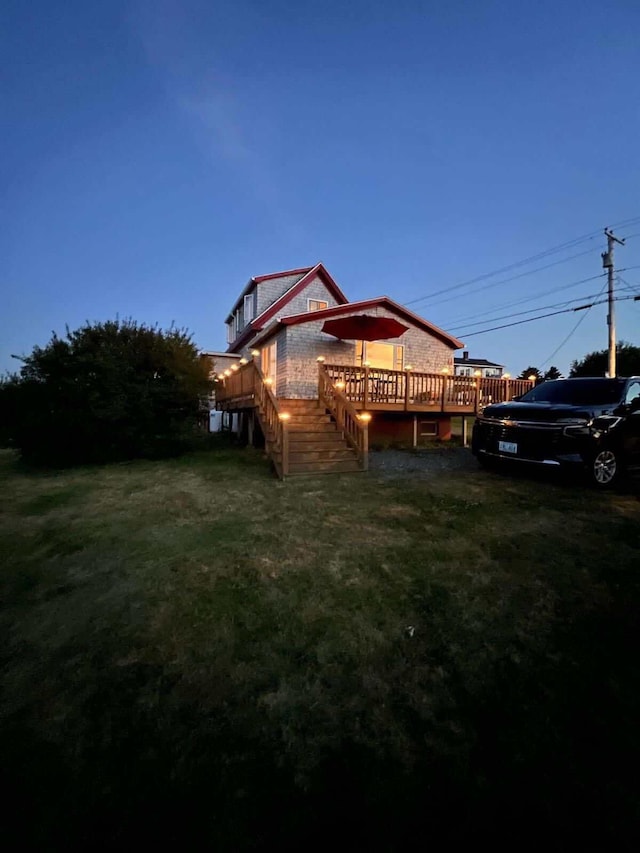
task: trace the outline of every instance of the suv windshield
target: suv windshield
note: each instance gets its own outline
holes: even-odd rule
[[[529,391],[520,398],[522,402],[537,402],[564,403],[570,405],[609,404],[619,402],[623,392],[625,381],[620,379],[599,379],[579,379],[557,380],[545,382]]]

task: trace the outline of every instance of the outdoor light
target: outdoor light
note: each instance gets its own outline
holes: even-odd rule
[[[254,358],[259,356],[260,355],[260,351],[256,349],[255,349],[251,351],[251,356],[254,357]]]
[[[503,374],[503,378],[505,379],[509,379],[511,375],[509,375],[511,374],[507,372]]]
[[[248,361],[245,357],[241,357],[239,361],[240,364],[243,365],[248,363]]]
[[[273,384],[273,379],[270,377],[265,377],[264,382],[264,384],[269,385],[269,386]]]
[[[234,363],[234,364],[231,365],[231,370],[236,371],[240,370],[238,365]]]
[[[405,369],[406,371],[410,371],[413,370],[413,366],[409,364],[410,365],[405,365]]]
[[[529,381],[533,381],[532,382],[536,381],[537,377],[535,374],[532,374],[528,376]]]
[[[226,369],[224,372],[225,377],[226,376],[230,376],[231,375],[231,371],[230,369]]]
[[[345,388],[345,383],[343,381],[339,381],[335,382],[335,388],[341,389]]]
[[[449,369],[446,365],[445,367],[443,367],[441,372],[444,374],[448,374],[449,373]]]
[[[370,413],[368,412],[362,412],[358,416],[360,420],[366,423],[370,422],[372,417]]]
[[[317,357],[317,362],[322,363],[326,362],[325,361],[325,357],[321,355]]]
[[[477,370],[475,371],[474,372],[474,376],[479,377],[483,376],[481,370]]]
[[[288,412],[280,412],[279,415],[279,419],[282,421],[288,421],[292,415]]]
[[[366,360],[362,362],[362,365],[368,367],[370,366],[370,362],[367,360]]]

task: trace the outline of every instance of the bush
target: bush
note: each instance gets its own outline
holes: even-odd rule
[[[0,386],[0,439],[18,449],[24,459],[41,464],[72,464],[121,460],[139,457],[160,457],[178,453],[187,447],[197,432],[197,419],[201,400],[210,390],[208,371],[187,332],[172,328],[165,331],[129,320],[86,325],[60,339],[55,333],[45,348],[36,347],[24,360],[20,373],[5,379]]]

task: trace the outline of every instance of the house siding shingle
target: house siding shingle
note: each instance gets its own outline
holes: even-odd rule
[[[278,349],[278,396],[289,398],[317,398],[317,358],[322,355],[327,363],[351,365],[358,363],[354,341],[341,341],[321,331],[323,320],[285,327],[277,336],[284,339],[282,346],[283,357]],[[440,340],[419,328],[411,326],[401,337],[390,339],[386,342],[404,345],[405,364],[410,364],[415,371],[438,373],[445,367],[452,372],[453,364],[453,350]],[[383,307],[372,307],[366,314],[397,318],[394,313]]]
[[[304,288],[302,292],[298,294],[282,308],[281,317],[307,312],[309,299],[323,300],[327,302],[329,307],[334,307],[339,304],[319,277],[315,276]],[[256,333],[244,346],[239,352],[247,358],[253,347],[252,342],[258,335],[262,336],[266,330],[277,323],[279,317],[275,317],[267,323],[262,331]],[[266,309],[303,276],[291,276],[286,279],[291,283],[281,293],[275,288],[273,292],[279,295],[270,299],[264,307],[260,309],[260,314]],[[270,281],[262,283],[258,286],[258,294],[260,294],[263,288],[267,288],[271,285],[284,281],[284,279],[278,279],[274,283]]]
[[[279,298],[297,282],[303,277],[303,274],[295,274],[265,281],[258,283],[256,287],[257,299],[256,316],[260,315],[264,311]]]

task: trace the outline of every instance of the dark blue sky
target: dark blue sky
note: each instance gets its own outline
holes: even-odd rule
[[[635,0],[548,2],[327,0],[317,3],[274,0],[95,2],[4,2],[1,22],[3,55],[1,165],[2,174],[0,370],[18,366],[9,356],[46,342],[51,331],[117,315],[190,327],[201,348],[224,349],[223,319],[249,276],[323,261],[351,299],[387,294],[403,303],[416,300],[616,222],[639,218],[619,232],[631,238],[617,253],[618,267],[640,266],[640,6]],[[464,339],[478,315],[496,316],[598,293],[601,279],[564,290],[565,285],[601,273],[601,235],[532,264],[410,306]],[[513,373],[546,360],[580,318],[572,314],[467,339],[471,354],[504,362]],[[570,359],[606,345],[605,306],[595,307],[553,361],[566,371]],[[640,302],[618,304],[619,336],[639,343]],[[496,282],[558,260],[564,263],[502,284]],[[640,292],[640,268],[621,275]]]

